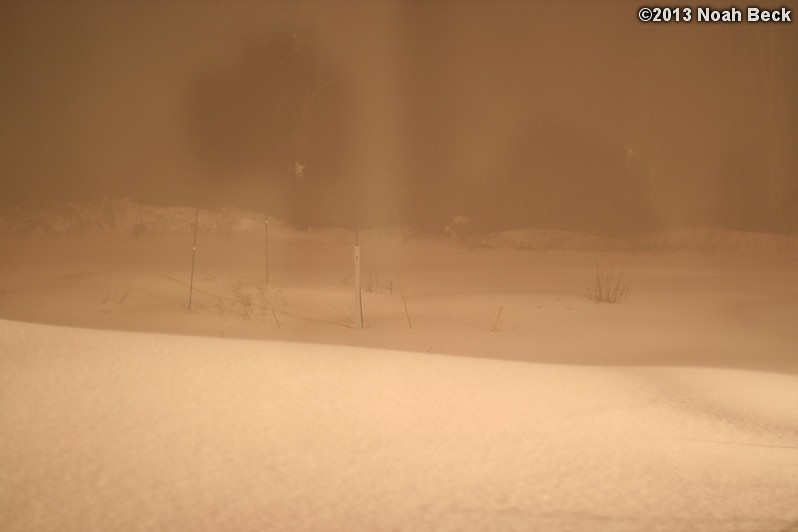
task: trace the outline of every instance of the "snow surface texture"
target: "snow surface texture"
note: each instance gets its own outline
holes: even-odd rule
[[[798,383],[795,376],[711,369],[613,369],[555,366],[340,347],[83,330],[1,321],[2,444],[1,530],[785,530],[798,519],[798,424],[795,417]]]
[[[265,282],[262,220],[229,232],[207,229],[199,238],[192,310],[186,311],[192,238],[176,228],[180,219],[161,212],[161,231],[98,230],[94,221],[80,237],[69,231],[13,233],[0,239],[0,335],[0,531],[218,530],[633,530],[786,531],[798,528],[798,255],[754,238],[746,253],[601,253],[468,248],[456,242],[410,238],[405,231],[373,231],[361,238],[366,329],[353,328],[352,234],[342,230],[296,231],[278,222],[270,232],[270,282]],[[620,305],[599,305],[586,296],[598,264],[623,274],[631,293]]]

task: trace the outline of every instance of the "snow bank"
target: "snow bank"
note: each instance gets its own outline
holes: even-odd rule
[[[754,232],[714,228],[680,228],[656,232],[640,243],[648,248],[670,251],[695,251],[699,252],[714,251],[728,251],[753,252],[798,250],[798,238],[794,235]]]
[[[96,331],[0,321],[0,529],[7,531],[173,530],[177,531],[510,530],[627,531],[786,530],[798,521],[798,451],[798,377],[723,370],[701,370],[567,367],[328,346]],[[786,406],[778,412],[770,409],[775,400]]]
[[[483,237],[472,238],[480,247],[514,249],[547,250],[606,250],[619,249],[621,245],[613,239],[572,231],[537,229],[526,229],[492,233]]]
[[[716,228],[704,228],[696,227],[664,230],[629,238],[616,238],[604,237],[573,231],[534,229],[529,229],[497,232],[482,236],[471,234],[466,243],[472,247],[539,250],[619,251],[702,252],[746,252],[791,251],[798,250],[798,238],[794,235],[786,235]]]
[[[708,252],[725,251],[752,252],[798,250],[798,236],[713,228],[683,228],[663,230],[632,238],[611,238],[575,231],[530,228],[483,234],[469,224],[467,229],[445,230],[451,242],[471,248],[520,249],[543,251],[556,250],[601,251],[675,251]],[[137,237],[154,233],[185,232],[194,231],[195,207],[155,207],[140,205],[126,199],[113,200],[105,199],[97,202],[61,203],[49,209],[31,212],[14,209],[0,216],[0,235],[75,235],[121,233]],[[199,230],[204,233],[232,235],[264,232],[265,216],[228,206],[199,210]],[[412,240],[432,242],[437,246],[445,242],[440,236],[426,235],[424,239],[407,227],[387,227],[360,231],[360,242],[366,245],[379,246],[406,244]],[[354,242],[354,232],[341,228],[311,228],[306,232],[296,231],[285,221],[270,216],[269,227],[278,238],[290,232],[293,238],[307,238],[341,244]]]
[[[141,205],[126,199],[113,200],[106,199],[96,202],[61,203],[49,209],[32,212],[13,210],[0,218],[0,234],[71,235],[121,233],[138,236],[156,233],[193,231],[197,213],[195,207],[154,207]],[[199,230],[205,233],[237,234],[263,230],[265,216],[226,206],[212,209],[200,209],[198,220]],[[291,227],[282,220],[270,218],[270,229],[284,230]]]

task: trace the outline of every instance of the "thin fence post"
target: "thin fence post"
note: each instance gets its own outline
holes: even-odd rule
[[[363,329],[363,314],[362,307],[361,284],[360,249],[358,239],[358,234],[356,229],[355,234],[354,261],[355,274],[355,292],[356,314],[357,323],[359,328]]]
[[[406,301],[401,280],[401,278],[398,278],[399,289],[400,293],[402,299],[407,320],[409,328],[412,329],[412,323],[410,317],[409,312]]]
[[[199,205],[197,205],[196,210],[195,216],[194,233],[192,251],[192,259],[190,279],[190,285],[188,305],[187,309],[190,311],[192,302],[193,290],[193,283],[195,267],[196,249],[197,241],[198,225]]]
[[[266,272],[266,284],[268,288],[269,282],[269,219],[268,214],[265,219],[265,248],[266,262],[265,266]]]

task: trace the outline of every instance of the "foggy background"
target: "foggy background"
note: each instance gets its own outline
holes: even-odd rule
[[[456,215],[470,216],[478,231],[545,226],[616,235],[684,225],[790,232],[798,231],[798,103],[798,33],[792,24],[642,24],[636,19],[639,2],[413,1],[346,2],[86,1],[10,1],[0,2],[0,208],[40,208],[56,202],[121,197],[152,205],[232,205],[285,218],[300,227],[401,224],[438,231]]]

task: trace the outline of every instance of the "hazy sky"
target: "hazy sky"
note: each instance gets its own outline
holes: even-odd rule
[[[275,211],[300,223],[348,223],[346,209],[356,200],[365,220],[439,226],[456,213],[468,215],[484,226],[542,225],[613,231],[627,219],[643,225],[716,224],[797,229],[796,131],[798,75],[798,23],[778,25],[641,24],[635,2],[420,1],[346,2],[178,1],[30,2],[12,0],[0,4],[0,162],[2,202],[5,206],[125,195],[146,203],[186,204],[219,202]],[[269,84],[257,85],[249,71],[255,67],[246,50],[276,41],[279,33],[300,35],[333,80],[323,89],[341,98],[309,107],[311,116],[334,106],[309,142],[301,183],[279,171],[274,159],[247,152],[234,164],[210,168],[195,142],[188,96],[207,79],[222,79],[227,102],[243,118],[276,106]],[[234,122],[223,135],[243,145],[267,145],[273,139],[267,127],[254,131]]]

